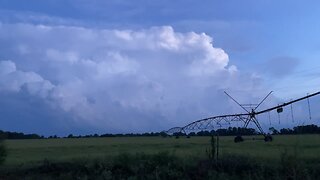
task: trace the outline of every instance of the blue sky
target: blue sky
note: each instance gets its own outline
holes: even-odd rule
[[[175,126],[179,126],[203,117],[242,111],[223,95],[223,90],[228,91],[244,103],[256,102],[271,90],[276,91],[264,107],[269,106],[319,90],[320,54],[320,24],[317,20],[320,16],[320,4],[316,1],[256,1],[237,1],[153,0],[111,0],[107,1],[93,0],[49,0],[45,1],[39,0],[20,1],[14,0],[0,0],[0,96],[2,129],[27,132],[34,132],[47,135],[54,134],[63,134],[104,133],[158,131]],[[302,120],[305,116],[302,104],[296,107]],[[281,126],[290,126],[295,125],[290,121],[285,119]],[[315,98],[313,107],[316,109],[319,99]],[[318,117],[315,113],[314,121]]]

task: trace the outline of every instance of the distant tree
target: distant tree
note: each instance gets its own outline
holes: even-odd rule
[[[69,138],[74,138],[73,134],[70,134],[66,137]]]
[[[210,136],[211,135],[209,131],[199,131],[198,133],[197,131],[197,136]]]
[[[301,126],[298,126],[293,128],[293,131],[297,134],[309,134],[320,133],[320,127],[317,126],[313,124],[309,125]]]
[[[110,134],[104,134],[100,135],[100,137],[114,137],[116,135]]]
[[[166,132],[162,131],[161,133],[160,131],[160,136],[163,137],[167,137],[168,135]]]
[[[211,135],[216,134],[216,131],[215,130],[211,130],[210,133]]]
[[[269,130],[270,132],[271,130],[272,134],[279,134],[279,131],[273,127],[270,127]]]
[[[280,134],[294,134],[294,131],[292,129],[288,128],[282,128],[284,129],[280,129]]]
[[[187,134],[180,132],[176,132],[178,133],[173,133],[173,136],[179,137],[180,136],[185,136]]]
[[[3,139],[38,139],[42,138],[42,137],[36,134],[27,134],[15,132],[10,132],[0,131],[0,137]]]
[[[225,136],[230,135],[228,129],[219,129],[215,132],[218,133],[220,135],[224,135]]]

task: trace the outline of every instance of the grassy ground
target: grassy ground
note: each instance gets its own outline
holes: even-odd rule
[[[155,137],[114,137],[110,138],[94,138],[72,139],[51,139],[29,140],[8,140],[5,142],[8,150],[8,155],[4,166],[14,166],[29,165],[41,163],[45,159],[52,161],[71,161],[77,159],[89,159],[100,158],[108,156],[115,156],[124,153],[137,153],[142,152],[148,154],[153,154],[165,151],[181,157],[188,156],[188,157],[201,158],[206,156],[206,150],[210,145],[210,137],[193,137],[189,138],[181,137],[177,139],[173,137],[169,138]],[[257,139],[263,137],[245,137],[245,139],[251,139],[241,143],[233,143],[233,137],[220,137],[220,155],[241,155],[266,160],[275,161],[279,160],[281,154],[286,152],[292,154],[298,155],[302,159],[309,160],[320,159],[320,135],[282,135],[280,136],[274,136],[274,141],[267,143],[261,140],[252,140],[253,138]]]

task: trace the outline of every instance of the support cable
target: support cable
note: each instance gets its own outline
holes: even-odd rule
[[[268,112],[269,123],[271,127],[271,121],[270,112]]]
[[[291,111],[291,115],[292,121],[294,124],[294,119],[293,110],[292,103],[290,106]]]
[[[311,115],[310,102],[308,97],[307,100],[308,104],[309,116],[309,120],[311,120],[312,119]]]

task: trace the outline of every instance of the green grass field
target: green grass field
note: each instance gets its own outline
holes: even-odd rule
[[[181,137],[178,139],[171,137],[164,138],[160,137],[112,137],[108,138],[93,138],[71,139],[51,139],[29,140],[5,140],[8,151],[8,155],[5,162],[5,166],[13,166],[30,165],[40,163],[45,159],[52,161],[70,161],[80,159],[92,159],[118,155],[124,153],[140,153],[152,154],[165,151],[169,152],[181,157],[186,156],[193,158],[202,158],[206,156],[206,150],[210,145],[210,137],[190,137],[192,138]],[[245,137],[247,140],[241,143],[233,143],[233,137],[220,137],[220,155],[240,155],[258,158],[262,160],[266,160],[275,161],[279,160],[281,153],[294,153],[304,160],[320,159],[320,135],[280,135],[274,137],[274,141],[266,143],[261,140],[252,140],[254,137]],[[263,137],[255,137],[257,139]]]

